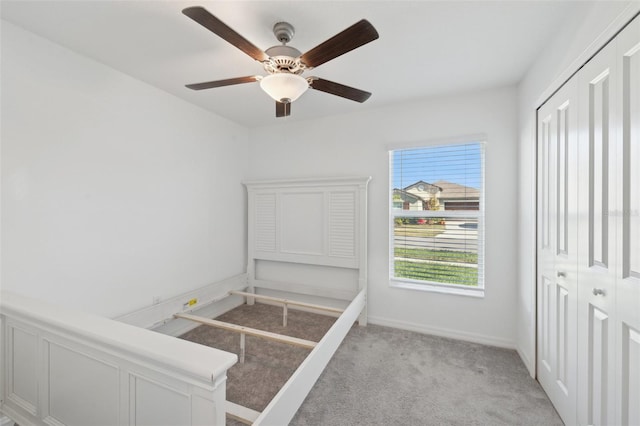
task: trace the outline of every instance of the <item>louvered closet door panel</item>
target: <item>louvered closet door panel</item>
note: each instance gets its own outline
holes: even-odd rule
[[[626,425],[640,425],[640,18],[636,18],[617,38],[617,64],[620,76],[619,89],[621,96],[620,130],[617,145],[620,160],[617,169],[617,186],[620,191],[616,211],[621,212],[618,216],[619,247],[617,285],[616,321],[617,345],[616,417],[615,424]]]
[[[574,81],[567,84],[538,110],[538,177],[538,292],[540,300],[538,315],[538,378],[563,419],[568,424],[575,423],[576,403],[576,359],[577,327],[576,321],[577,297],[577,216],[577,121],[578,109],[576,92],[578,84]]]
[[[578,352],[578,424],[601,425],[614,424],[615,376],[615,325],[616,221],[615,209],[617,190],[615,175],[618,156],[615,148],[616,144],[618,104],[616,57],[615,42],[607,46],[583,68],[577,76],[580,106],[578,119],[580,128],[579,143],[579,222],[578,243],[579,251]]]

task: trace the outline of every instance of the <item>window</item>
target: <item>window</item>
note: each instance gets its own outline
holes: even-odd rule
[[[482,295],[484,284],[483,254],[484,248],[484,141],[444,144],[390,151],[390,282],[395,286],[471,295]]]

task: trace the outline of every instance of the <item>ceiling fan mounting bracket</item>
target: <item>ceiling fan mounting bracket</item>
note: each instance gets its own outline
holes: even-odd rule
[[[287,22],[277,22],[273,28],[273,32],[277,40],[282,43],[285,44],[289,43],[293,37],[295,32],[294,26]]]

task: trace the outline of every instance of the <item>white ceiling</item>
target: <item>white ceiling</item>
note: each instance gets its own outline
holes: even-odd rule
[[[0,5],[2,18],[111,67],[247,127],[252,127],[345,113],[434,96],[515,84],[524,76],[526,70],[568,17],[583,10],[588,3],[568,0],[544,1],[185,1],[178,0],[134,1],[17,1],[3,0]],[[304,53],[362,18],[368,19],[380,33],[379,39],[305,73],[372,92],[372,96],[364,105],[311,89],[292,104],[292,117],[276,119],[274,103],[256,83],[224,87],[196,92],[185,88],[184,84],[265,73],[259,63],[182,14],[182,8],[200,4],[257,46],[264,49],[277,44],[271,29],[275,22],[288,21],[296,27],[296,34],[290,44]]]

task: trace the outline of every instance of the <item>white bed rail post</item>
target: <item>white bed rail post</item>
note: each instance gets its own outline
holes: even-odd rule
[[[251,216],[255,214],[256,210],[255,193],[251,187],[247,185],[248,209],[247,211],[249,216],[247,223],[247,268],[248,292],[251,293],[255,293],[256,270],[256,263],[254,255],[255,231],[255,219]],[[255,299],[251,297],[246,297],[246,301],[247,305],[252,305],[255,303]],[[273,207],[275,210],[275,205]]]
[[[359,291],[364,291],[364,306],[358,318],[359,325],[366,326],[368,319],[367,306],[368,290],[368,257],[367,248],[368,242],[367,215],[368,198],[367,196],[368,192],[367,188],[371,178],[370,178],[359,184],[359,201],[358,205],[360,209],[358,212],[359,224],[359,251],[358,255],[359,259],[359,270],[358,285]]]
[[[47,303],[2,291],[0,305],[0,322],[2,326],[1,359],[1,392],[0,419],[3,414],[22,425],[131,425],[142,424],[225,425],[226,372],[237,360],[236,355],[105,318],[64,309]]]

